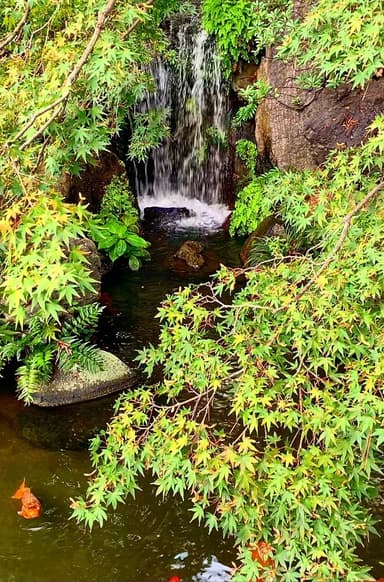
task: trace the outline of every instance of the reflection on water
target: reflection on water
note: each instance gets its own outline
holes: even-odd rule
[[[238,266],[241,242],[230,239],[225,234],[201,237],[201,233],[188,231],[187,233],[177,233],[170,241],[164,233],[159,232],[152,235],[152,260],[144,264],[141,270],[135,274],[126,267],[105,277],[105,289],[107,293],[107,302],[111,299],[111,304],[107,305],[101,323],[101,341],[104,347],[111,350],[128,363],[136,356],[137,350],[150,342],[156,342],[160,322],[154,318],[157,308],[164,297],[185,284],[203,282],[223,264],[230,266]],[[182,260],[176,259],[174,255],[184,240],[199,238],[205,246],[203,253],[206,262],[200,271],[191,271]]]
[[[65,450],[74,438],[75,423],[67,418],[77,417],[80,432],[83,439],[86,405],[64,407],[55,417],[57,431],[61,433],[62,448],[45,447],[45,421],[50,427],[54,411],[37,409],[33,407],[26,409],[4,390],[0,394],[0,496],[2,501],[0,527],[0,580],[19,582],[158,582],[167,581],[172,574],[179,575],[183,581],[200,580],[224,581],[227,570],[216,560],[229,565],[235,556],[231,543],[224,543],[219,536],[210,536],[195,524],[190,524],[189,506],[177,500],[165,501],[154,496],[150,483],[143,483],[141,492],[110,516],[108,523],[100,530],[97,526],[91,533],[68,519],[70,499],[84,492],[86,484],[84,473],[90,470],[87,450]],[[24,477],[44,506],[41,518],[27,521],[17,515],[20,502],[10,498]],[[102,419],[105,415],[104,407],[109,408],[110,403],[102,399],[96,402]],[[27,437],[34,435],[32,442],[23,437],[24,426],[28,426]],[[216,571],[215,577],[206,578],[210,571]],[[36,445],[42,432],[41,444]]]

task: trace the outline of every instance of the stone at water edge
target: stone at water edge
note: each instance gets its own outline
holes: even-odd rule
[[[190,240],[184,242],[174,256],[179,259],[183,260],[190,267],[194,270],[200,269],[205,263],[205,259],[202,254],[201,254],[204,248],[203,244],[197,241],[188,241]]]
[[[243,264],[247,265],[249,254],[255,242],[256,241],[262,239],[263,237],[270,238],[274,238],[283,236],[287,233],[284,228],[281,224],[275,217],[271,215],[266,218],[262,221],[254,232],[248,237],[243,246],[240,252],[240,258]]]
[[[112,393],[130,388],[137,384],[138,380],[137,374],[132,370],[116,356],[103,350],[98,350],[101,356],[104,364],[104,369],[94,373],[81,368],[75,369],[69,372],[65,372],[56,370],[51,381],[46,384],[41,385],[32,395],[32,403],[39,406],[46,407],[51,407],[91,400],[108,395]]]

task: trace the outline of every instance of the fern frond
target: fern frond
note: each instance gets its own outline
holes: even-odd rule
[[[31,403],[33,394],[39,387],[43,383],[48,382],[51,376],[52,367],[55,351],[54,345],[44,345],[30,354],[24,359],[24,363],[17,371],[17,384],[18,398],[24,400],[27,404]]]
[[[68,337],[77,337],[89,340],[95,332],[97,328],[99,316],[103,309],[101,305],[97,303],[92,303],[84,306],[79,306],[73,314],[71,314],[71,319],[65,322],[62,329],[62,335]],[[59,338],[64,341],[63,337]]]
[[[98,347],[74,337],[62,338],[67,347],[58,352],[57,364],[60,369],[66,372],[70,371],[77,366],[94,373],[102,370],[104,366],[104,362]]]
[[[28,322],[28,327],[29,345],[32,341],[33,345],[37,345],[41,344],[42,340],[48,343],[56,339],[59,327],[59,324],[53,320],[49,321],[37,316],[32,316]]]

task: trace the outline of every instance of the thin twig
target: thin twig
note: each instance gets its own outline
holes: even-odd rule
[[[99,12],[96,26],[91,38],[83,52],[75,67],[67,77],[63,85],[65,89],[61,97],[49,105],[35,113],[27,124],[22,128],[11,142],[11,144],[20,139],[39,117],[54,109],[53,113],[47,122],[27,140],[23,143],[20,149],[23,150],[42,134],[53,121],[62,113],[65,108],[67,100],[69,96],[71,88],[79,76],[82,69],[92,52],[98,40],[105,25],[107,19],[114,7],[116,0],[109,0],[103,10]]]
[[[54,108],[62,102],[62,95],[61,97],[49,105],[43,108],[38,111],[32,116],[28,122],[16,135],[12,140],[10,140],[9,144],[13,144],[24,135],[29,128],[33,125],[38,118],[48,112]]]
[[[41,126],[39,130],[28,139],[20,146],[20,150],[22,151],[28,147],[34,140],[41,136],[44,132],[59,115],[64,111],[68,97],[69,97],[69,91],[65,98],[60,100],[60,104],[56,110],[52,114],[50,118]]]
[[[28,199],[28,193],[24,183],[20,172],[16,161],[15,160],[11,158],[10,161],[13,168],[19,180],[19,182],[22,188],[25,198]]]
[[[17,36],[23,27],[27,20],[30,12],[30,6],[27,4],[26,8],[21,19],[13,31],[6,36],[0,43],[0,52],[4,50],[4,48],[14,40]]]
[[[123,34],[121,38],[124,42],[125,41],[134,29],[142,22],[142,18],[141,17],[137,17]],[[153,7],[154,0],[149,0],[140,8],[145,12],[147,12],[149,8]]]
[[[69,75],[64,83],[64,87],[71,87],[78,77],[80,73],[82,68],[87,61],[94,48],[99,37],[105,25],[106,20],[112,11],[116,3],[116,0],[109,0],[106,5],[104,9],[99,13],[95,29],[92,36],[90,40],[73,71]]]

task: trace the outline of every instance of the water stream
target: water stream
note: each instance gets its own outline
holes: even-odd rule
[[[229,185],[227,135],[230,110],[228,97],[213,40],[200,28],[198,18],[186,19],[176,19],[170,23],[170,36],[173,50],[177,56],[174,62],[170,63],[159,60],[154,63],[151,71],[156,83],[156,89],[148,94],[137,110],[142,113],[154,110],[168,111],[171,134],[160,146],[152,152],[145,164],[136,164],[134,168],[134,181],[139,204],[142,211],[149,206],[186,208],[190,209],[190,217],[172,227],[197,228],[204,231],[219,229],[229,214],[225,201]]]

